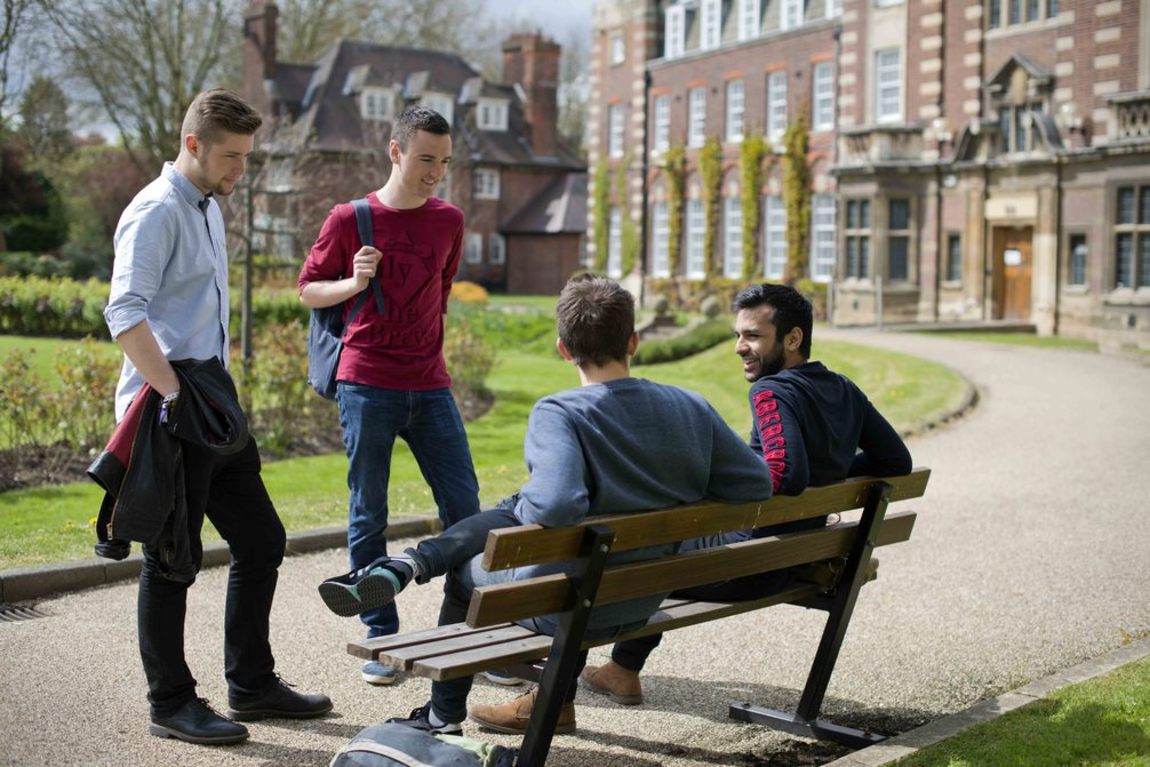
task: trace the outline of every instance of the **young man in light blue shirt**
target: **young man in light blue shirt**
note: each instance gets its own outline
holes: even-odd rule
[[[116,416],[119,421],[146,384],[164,399],[163,413],[179,407],[180,384],[170,360],[219,358],[225,365],[228,358],[228,272],[224,223],[216,197],[230,194],[244,173],[262,117],[233,92],[218,89],[202,92],[191,104],[183,121],[179,156],[125,208],[115,234],[115,260],[105,322],[126,356],[116,392]],[[206,516],[229,545],[231,557],[225,616],[225,669],[232,717],[240,721],[270,717],[311,718],[332,710],[327,696],[298,694],[278,678],[269,642],[269,617],[285,543],[285,531],[260,477],[260,459],[254,439],[238,452],[226,456],[187,442],[181,444],[188,531],[197,569],[202,557],[201,529]],[[248,738],[247,727],[217,713],[196,695],[196,683],[183,655],[188,582],[167,578],[159,550],[145,544],[138,599],[138,639],[149,690],[152,734],[203,744],[234,743]]]

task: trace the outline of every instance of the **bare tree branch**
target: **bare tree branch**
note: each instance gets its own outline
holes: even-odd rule
[[[3,125],[3,108],[8,96],[7,86],[9,79],[9,59],[18,33],[24,18],[24,14],[30,4],[30,0],[3,0],[4,15],[0,29],[0,125]]]

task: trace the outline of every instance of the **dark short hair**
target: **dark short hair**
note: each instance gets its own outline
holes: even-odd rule
[[[438,135],[450,135],[451,127],[447,120],[437,111],[422,105],[417,105],[406,108],[396,119],[392,128],[391,138],[396,141],[401,151],[406,151],[408,142],[417,131],[424,131]]]
[[[629,341],[634,332],[634,297],[614,280],[587,274],[570,279],[560,294],[556,308],[558,336],[572,355],[576,364],[581,366],[590,363],[600,367],[611,361],[626,361]]]
[[[235,92],[225,89],[210,89],[202,92],[195,97],[186,112],[181,129],[181,138],[194,133],[200,141],[210,144],[220,139],[223,132],[241,135],[253,135],[262,125],[262,117],[256,110]]]
[[[736,312],[765,305],[769,305],[775,309],[774,320],[779,341],[792,329],[798,327],[804,336],[798,352],[805,358],[810,358],[813,326],[813,310],[811,302],[794,288],[779,284],[764,283],[746,288],[735,297],[733,307]]]

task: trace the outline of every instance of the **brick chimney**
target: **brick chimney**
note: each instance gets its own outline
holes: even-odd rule
[[[520,84],[526,96],[525,114],[530,142],[536,156],[554,156],[559,148],[557,93],[559,75],[560,45],[536,31],[535,33],[518,33],[509,37],[503,44],[503,84],[508,85]]]
[[[243,72],[243,86],[242,95],[265,117],[272,115],[273,105],[271,84],[276,75],[276,43],[278,8],[272,0],[252,0],[244,15]]]

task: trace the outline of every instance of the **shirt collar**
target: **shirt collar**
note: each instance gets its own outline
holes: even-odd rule
[[[203,194],[190,180],[174,167],[174,163],[169,161],[164,164],[162,174],[189,204],[197,207],[202,211],[206,210],[212,197],[211,193]]]

